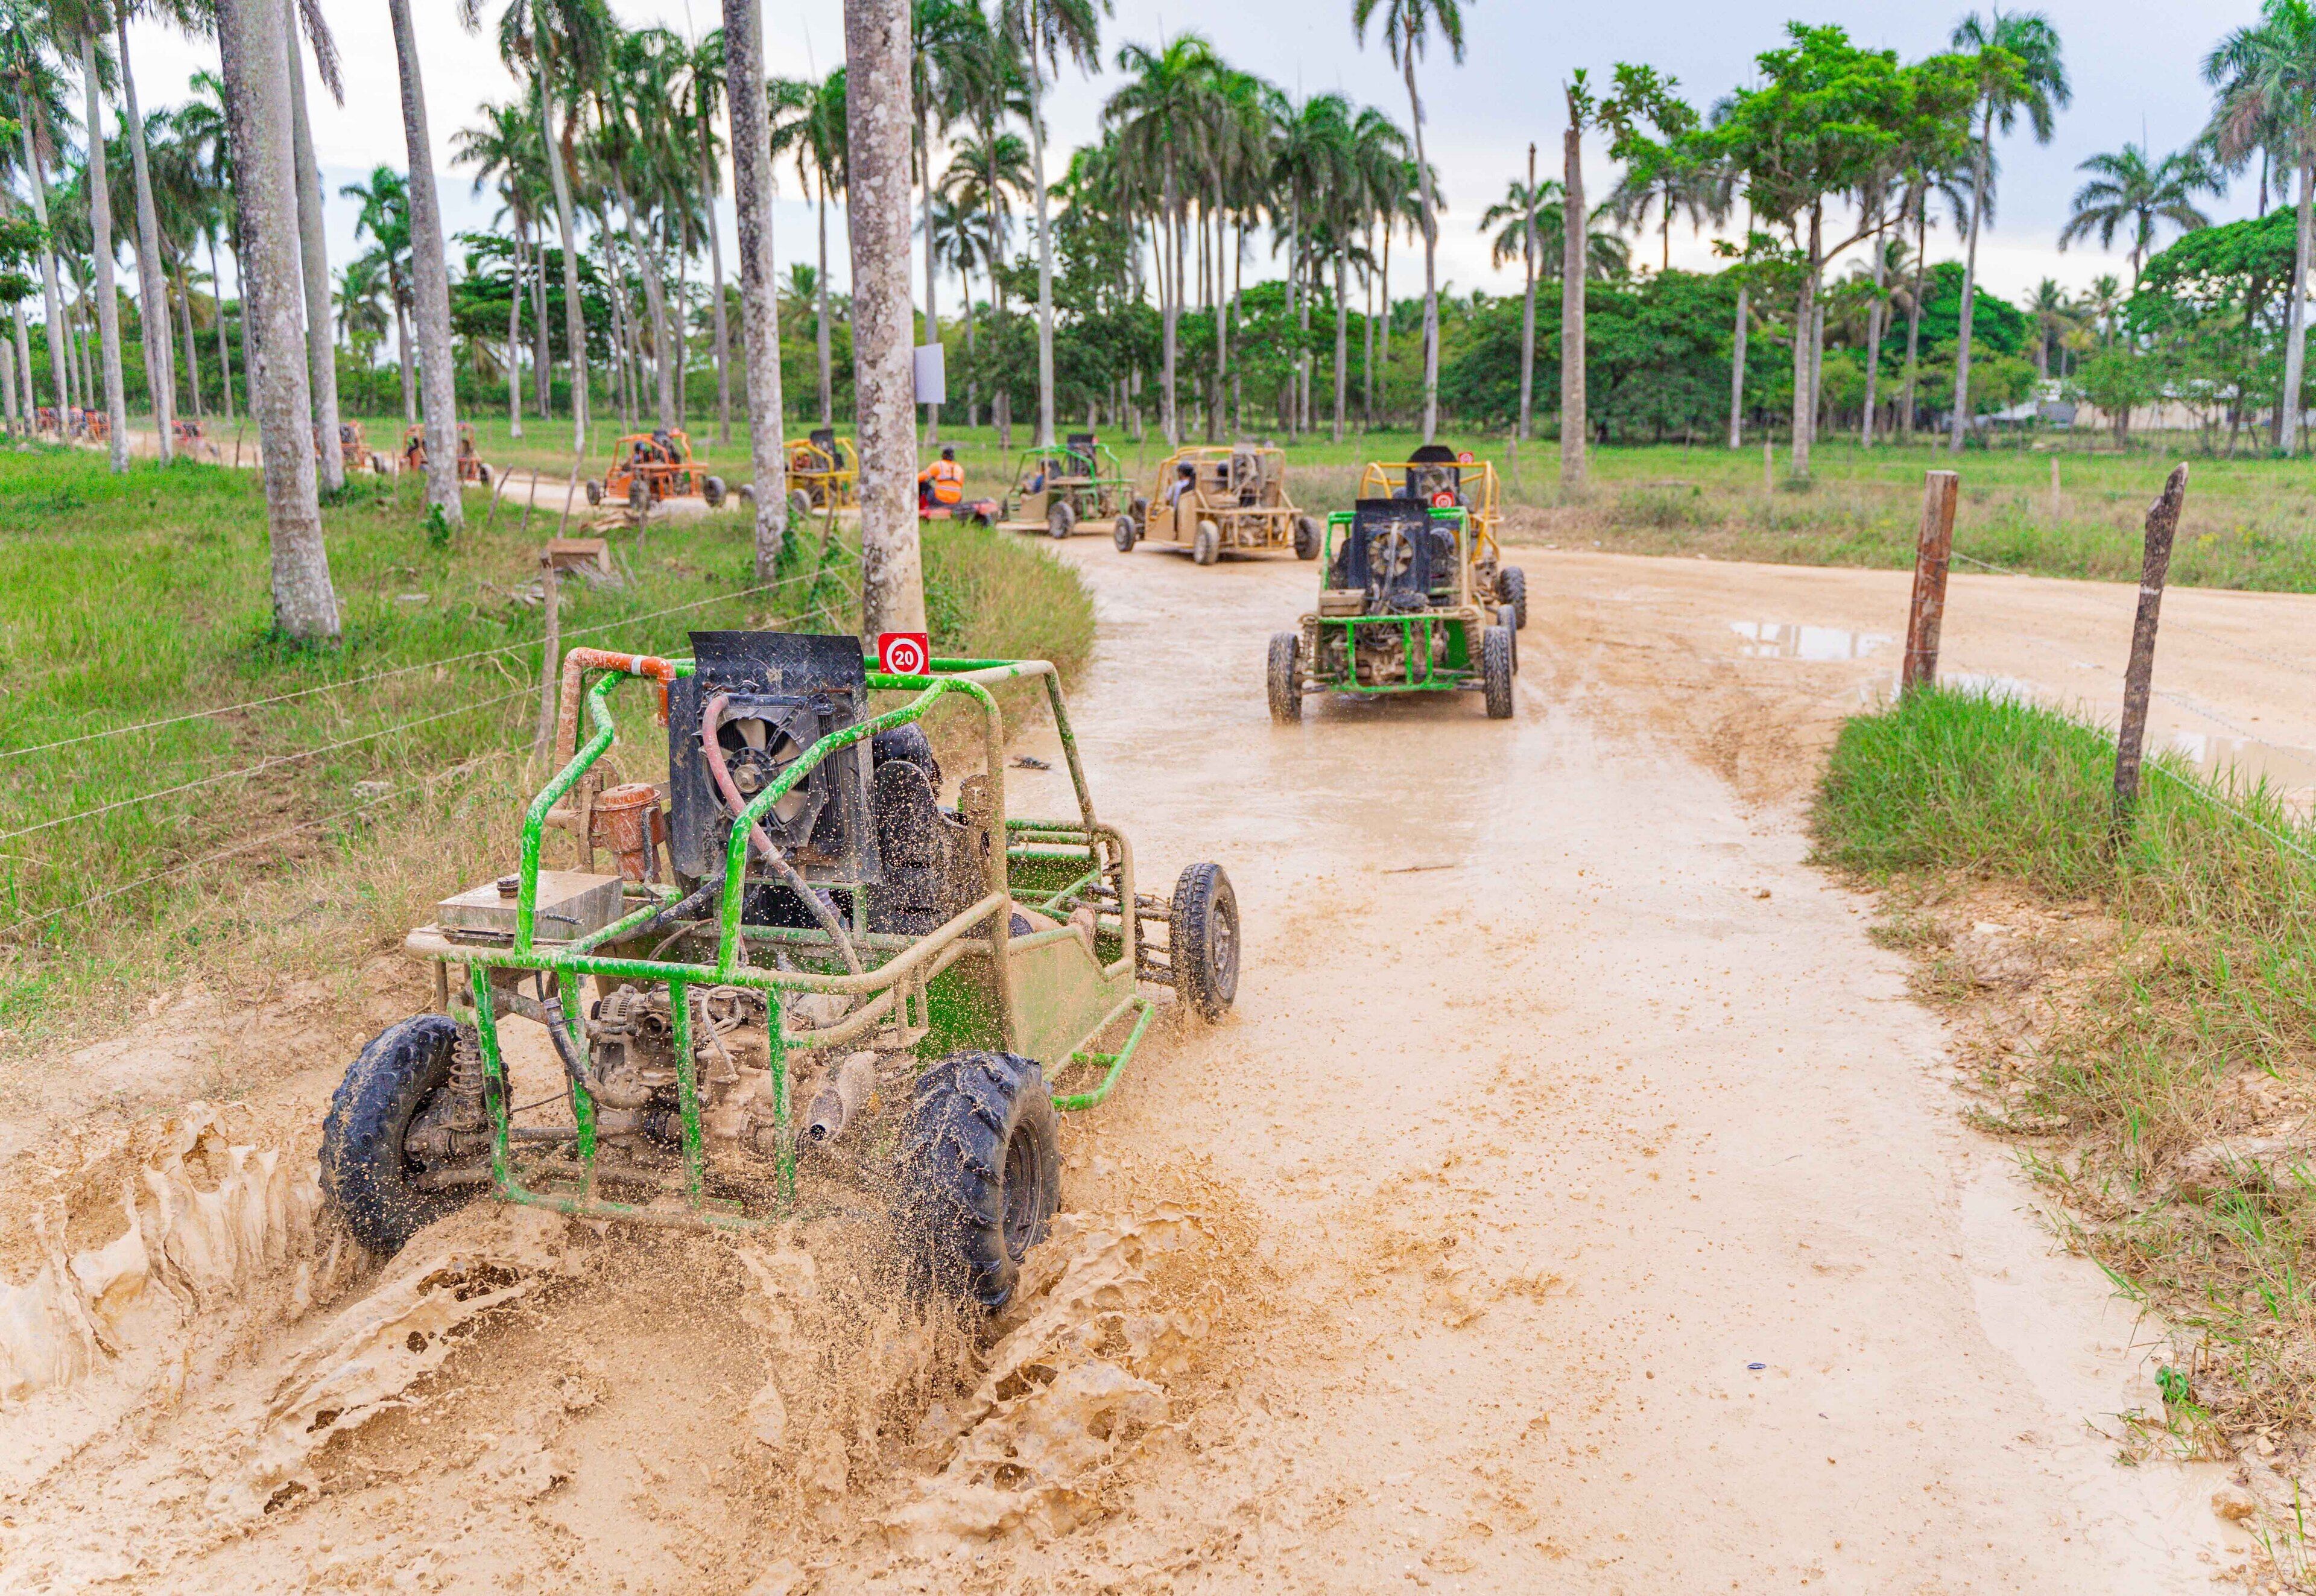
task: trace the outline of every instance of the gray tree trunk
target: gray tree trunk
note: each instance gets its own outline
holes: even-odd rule
[[[833,425],[833,366],[827,235],[827,174],[820,174],[818,203],[818,269],[815,327],[818,363],[820,416],[823,426]],[[858,228],[849,228],[849,236],[857,240]],[[856,326],[856,365],[859,360]],[[856,389],[856,414],[859,406],[859,397]]]
[[[396,345],[405,424],[414,424],[418,419],[415,374],[409,313],[401,294],[396,294]]]
[[[1588,258],[1588,226],[1581,173],[1581,130],[1574,118],[1572,103],[1571,122],[1563,136],[1563,321],[1561,361],[1560,481],[1564,489],[1582,486],[1586,476],[1588,435],[1585,355],[1586,270]]]
[[[1796,299],[1794,353],[1794,397],[1791,418],[1790,476],[1799,478],[1809,475],[1815,408],[1813,353],[1815,342],[1817,301],[1822,262],[1820,257],[1821,233],[1819,215],[1813,210],[1804,278]]]
[[[125,473],[129,463],[129,443],[117,295],[115,288],[108,161],[104,155],[97,70],[96,42],[93,33],[80,38],[86,109],[85,124],[92,147],[86,169],[89,216],[94,243],[94,288],[96,298],[104,408],[110,422],[110,452],[111,469]]]
[[[187,379],[187,389],[192,415],[198,420],[203,416],[204,411],[195,326],[192,319],[189,276],[182,258],[178,262],[177,284]]]
[[[292,135],[309,382],[322,490],[333,494],[345,486],[343,451],[339,443],[341,415],[335,376],[335,335],[320,174],[311,133],[296,0],[284,0],[283,27],[292,117]]]
[[[65,317],[56,255],[52,248],[44,245],[40,253],[42,277],[45,317],[44,330],[50,355],[52,385],[56,395],[58,426],[63,426],[63,413],[71,404],[69,372],[64,343]],[[45,173],[34,131],[34,119],[28,115],[22,120],[28,179],[35,220],[46,235],[50,225],[45,197]]]
[[[13,349],[0,349],[0,408],[4,408],[7,434],[13,437],[20,432],[16,363]]]
[[[933,212],[935,185],[931,171],[931,133],[929,122],[929,107],[920,107],[918,117],[919,138],[923,181],[922,229],[925,241],[925,316],[923,335],[927,345],[940,344],[937,289],[937,260]],[[926,441],[929,445],[939,441],[940,406],[936,403],[927,406]]]
[[[527,218],[524,228],[534,266],[530,290],[532,298],[533,352],[533,384],[539,418],[551,420],[552,353],[548,319],[544,256],[544,241]]]
[[[22,375],[22,406],[27,433],[32,432],[39,398],[33,386],[29,331],[22,304],[19,302],[11,308],[15,356]]]
[[[207,242],[211,266],[212,296],[216,309],[216,333],[221,375],[222,410],[221,421],[231,422],[235,416],[234,378],[227,334],[225,309],[214,230],[208,234]],[[247,310],[244,306],[245,325]]]
[[[272,555],[272,581],[276,626],[290,638],[307,642],[334,642],[341,631],[320,524],[315,457],[307,427],[311,406],[301,335],[290,107],[281,11],[273,0],[216,0],[218,34],[234,168],[245,324],[260,328],[251,343],[250,398],[259,421]]]
[[[730,444],[730,390],[728,363],[729,339],[719,222],[717,210],[717,186],[715,171],[705,147],[707,129],[703,124],[702,184],[708,215],[711,274],[719,447]]]
[[[1868,244],[1874,250],[1872,278],[1875,295],[1868,307],[1864,405],[1861,424],[1861,447],[1871,449],[1875,440],[1876,396],[1879,353],[1882,340],[1884,308],[1883,299],[1886,275],[1887,255],[1882,235],[1878,230],[1869,236]],[[1882,196],[1877,192],[1875,202],[1875,222],[1882,220]]]
[[[165,463],[174,457],[174,346],[165,282],[161,271],[159,236],[146,140],[130,62],[125,6],[115,12],[115,35],[127,128],[129,134],[137,216],[137,254],[139,316],[147,380],[160,459]]]
[[[1045,170],[1045,148],[1042,126],[1042,76],[1034,49],[1029,51],[1030,73],[1029,121],[1035,216],[1038,235],[1038,369],[1039,389],[1038,424],[1035,447],[1050,450],[1056,444],[1055,348],[1053,287],[1054,258]]]
[[[587,440],[589,406],[586,328],[580,290],[571,182],[557,132],[553,98],[544,69],[536,77],[548,166],[557,214],[564,291],[566,346],[572,377],[573,444],[575,456],[583,454]]]
[[[1749,330],[1749,286],[1741,283],[1738,293],[1733,342],[1730,407],[1728,431],[1728,447],[1733,450],[1742,445],[1743,402]]]
[[[1348,324],[1346,261],[1344,252],[1339,248],[1335,254],[1336,322],[1334,349],[1334,407],[1332,441],[1339,443],[1344,440],[1346,410],[1348,403]]]
[[[753,473],[754,574],[757,584],[771,582],[785,538],[788,509],[781,430],[783,409],[779,327],[774,272],[771,200],[774,188],[764,79],[762,29],[757,0],[722,0],[727,71],[726,100],[734,173],[745,394]]]
[[[913,304],[910,281],[912,32],[908,0],[845,0],[848,78],[849,210],[863,577],[863,636],[926,630],[915,488],[915,438],[912,357]]]
[[[459,439],[445,248],[423,90],[409,0],[387,0],[397,50],[403,116],[409,164],[408,182],[414,317],[420,347],[420,368],[426,459],[426,497],[454,530],[463,523],[459,470]]]
[[[1523,224],[1524,293],[1518,437],[1525,441],[1531,436],[1537,292],[1539,260],[1538,241],[1535,227],[1536,173],[1536,146],[1532,143],[1528,147],[1528,183]]]
[[[523,438],[521,315],[525,293],[521,232],[518,230],[511,253],[512,270],[507,347],[508,404],[511,438]]]
[[[651,334],[651,359],[655,381],[655,427],[664,431],[677,425],[673,350],[670,331],[665,290],[655,250],[638,229],[635,208],[622,186],[617,191],[621,208],[626,214],[628,237],[643,281]]]
[[[2306,297],[2311,258],[2312,181],[2316,181],[2316,169],[2304,155],[2299,163],[2295,255],[2285,353],[2285,368],[2279,407],[2278,449],[2288,457],[2299,452],[2307,326]]]
[[[1991,107],[1987,111],[1974,161],[1972,205],[1956,338],[1955,385],[1949,440],[1949,452],[1960,453],[1970,420],[1968,397],[1972,353],[1976,256],[1989,174]]]
[[[1424,119],[1414,75],[1415,47],[1412,36],[1403,44],[1402,58],[1405,83],[1411,103],[1419,180],[1425,258],[1423,441],[1428,444],[1436,440],[1438,424],[1439,345],[1436,257],[1437,234],[1436,202],[1424,139]],[[1577,206],[1579,223],[1581,227],[1581,206]],[[1580,321],[1581,284],[1579,277]]]
[[[1176,395],[1177,350],[1179,297],[1173,287],[1180,274],[1168,267],[1168,251],[1175,247],[1173,220],[1177,207],[1176,158],[1170,142],[1164,169],[1163,218],[1154,230],[1158,245],[1162,305],[1162,430],[1170,449],[1180,447]]]

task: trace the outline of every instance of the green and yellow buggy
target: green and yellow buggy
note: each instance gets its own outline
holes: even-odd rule
[[[1132,494],[1131,485],[1115,454],[1091,432],[1068,434],[1063,450],[1030,450],[1020,458],[1013,490],[1002,501],[1000,525],[1009,531],[1045,532],[1059,540],[1098,522],[1132,529],[1147,506]]]
[[[850,637],[695,632],[690,660],[573,650],[563,657],[560,770],[527,807],[515,869],[444,901],[405,946],[437,971],[435,1010],[392,1026],[361,1052],[333,1100],[320,1151],[324,1187],[359,1241],[390,1254],[422,1226],[480,1195],[591,1218],[744,1229],[830,1209],[894,1214],[923,1277],[996,1308],[1060,1201],[1056,1111],[1092,1108],[1110,1093],[1152,1023],[1154,984],[1210,1021],[1234,1001],[1241,948],[1236,899],[1219,865],[1190,865],[1168,900],[1143,895],[1128,838],[1096,816],[1053,666],[1042,661],[932,659],[920,675],[883,674]],[[1014,817],[1008,808],[1000,684],[1042,678],[1075,795],[1075,814],[1053,820]],[[657,700],[669,727],[664,783],[622,782],[609,760],[618,736],[610,699],[632,682]],[[943,802],[943,773],[920,721],[950,700],[978,719],[980,766]],[[544,1027],[557,1077],[515,1085],[502,1031],[510,1018]],[[572,840],[560,869],[543,863],[550,828]]]

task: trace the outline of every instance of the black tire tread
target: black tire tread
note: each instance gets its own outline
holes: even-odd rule
[[[904,1136],[902,1225],[919,1247],[922,1270],[932,1287],[966,1298],[993,1314],[1007,1306],[1019,1281],[1020,1262],[1006,1246],[1002,1173],[1009,1137],[1027,1133],[1042,1144],[1042,1189],[1038,1194],[1030,1246],[1043,1239],[1060,1202],[1057,1118],[1038,1062],[1015,1055],[975,1050],[950,1055],[925,1069],[917,1078]]]
[[[1481,673],[1487,716],[1492,718],[1510,718],[1514,712],[1514,701],[1511,631],[1504,627],[1494,626],[1483,629],[1481,642]]]
[[[1177,995],[1208,1022],[1219,1021],[1234,999],[1243,936],[1234,890],[1221,865],[1202,861],[1184,868],[1170,905],[1168,958]],[[1218,967],[1213,955],[1213,927],[1225,903],[1232,936],[1228,960]]]
[[[447,1017],[428,1013],[401,1021],[376,1036],[359,1055],[334,1092],[324,1127],[319,1156],[321,1185],[358,1242],[375,1255],[390,1258],[416,1232],[472,1199],[476,1190],[421,1193],[408,1183],[400,1139],[424,1097],[445,1079],[457,1028]]]
[[[1294,632],[1274,633],[1269,641],[1267,665],[1266,687],[1269,710],[1275,722],[1283,725],[1298,724],[1302,718],[1301,676],[1299,657],[1300,636]]]

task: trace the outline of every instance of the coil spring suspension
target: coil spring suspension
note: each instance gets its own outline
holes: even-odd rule
[[[446,1091],[449,1101],[444,1119],[450,1127],[459,1129],[477,1129],[486,1124],[485,1096],[488,1081],[484,1067],[477,1027],[468,1022],[457,1025]]]

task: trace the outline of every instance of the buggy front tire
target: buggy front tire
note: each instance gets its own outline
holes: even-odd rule
[[[1513,632],[1509,627],[1492,626],[1483,629],[1480,655],[1481,672],[1486,714],[1491,718],[1510,718],[1514,712],[1514,676]]]
[[[1219,531],[1215,522],[1202,521],[1198,525],[1192,542],[1191,554],[1195,565],[1210,566],[1217,562],[1219,548]]]
[[[652,497],[651,489],[646,478],[639,473],[630,477],[627,497],[629,509],[639,516],[647,513]]]
[[[808,492],[798,486],[789,492],[788,501],[791,524],[809,521],[814,512],[813,503]]]
[[[593,479],[588,479],[584,485],[585,496],[590,506],[600,506],[603,497],[603,488],[601,484]]]
[[[470,1201],[480,1188],[427,1192],[416,1184],[421,1170],[404,1150],[411,1123],[449,1081],[458,1027],[447,1017],[427,1013],[390,1026],[364,1048],[334,1092],[324,1127],[318,1160],[323,1190],[361,1245],[380,1258],[391,1257],[419,1230]]]
[[[477,466],[478,485],[487,489],[492,484],[491,468],[485,464]]]
[[[1524,630],[1528,621],[1528,595],[1524,572],[1519,566],[1504,566],[1498,573],[1497,588],[1500,600],[1512,608],[1515,613],[1517,629]]]
[[[1497,612],[1499,627],[1510,633],[1513,672],[1516,677],[1519,669],[1518,627],[1516,611],[1511,604],[1506,603],[1500,606]]]
[[[1131,511],[1122,511],[1115,519],[1113,530],[1113,544],[1119,553],[1130,554],[1138,539],[1134,518]]]
[[[1057,1119],[1039,1063],[997,1051],[952,1053],[918,1075],[904,1131],[899,1219],[904,1232],[918,1250],[919,1279],[994,1314],[1011,1302],[1029,1249],[1045,1239],[1060,1202]]]
[[[703,497],[709,509],[720,508],[726,497],[726,487],[722,478],[714,475],[708,475],[703,480],[702,486]]]
[[[1304,515],[1297,518],[1293,535],[1293,548],[1297,558],[1305,561],[1316,558],[1322,545],[1322,535],[1319,524],[1313,516]]]
[[[1267,669],[1267,695],[1272,719],[1282,725],[1298,724],[1302,717],[1301,676],[1299,656],[1300,636],[1293,632],[1274,633],[1269,641]]]
[[[1168,956],[1175,994],[1208,1022],[1218,1021],[1234,1000],[1240,958],[1240,923],[1234,892],[1222,867],[1208,861],[1187,866],[1178,881],[1170,908]]]
[[[1066,540],[1072,534],[1076,524],[1077,517],[1073,506],[1066,501],[1057,501],[1049,507],[1047,522],[1049,536],[1057,540]]]

